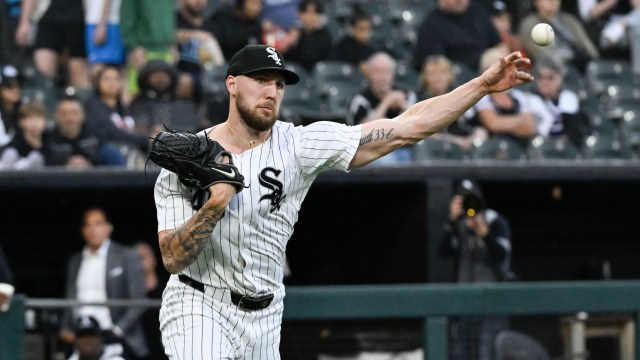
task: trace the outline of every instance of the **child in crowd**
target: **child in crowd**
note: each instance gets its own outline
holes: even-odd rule
[[[18,130],[13,138],[7,145],[0,149],[0,169],[13,169],[17,170],[36,169],[44,167],[45,163],[44,158],[44,140],[43,135],[46,125],[46,108],[43,103],[36,101],[30,101],[21,105],[18,111]]]

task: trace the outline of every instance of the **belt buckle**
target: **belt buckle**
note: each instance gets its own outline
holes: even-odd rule
[[[273,294],[267,294],[262,296],[253,298],[245,295],[241,297],[237,305],[241,309],[247,311],[251,311],[263,309],[269,306],[274,296]]]

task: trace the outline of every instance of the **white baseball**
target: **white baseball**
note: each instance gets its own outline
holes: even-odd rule
[[[553,29],[549,24],[543,23],[538,23],[532,28],[531,32],[531,36],[535,43],[541,46],[546,46],[552,43],[554,39],[554,33]]]

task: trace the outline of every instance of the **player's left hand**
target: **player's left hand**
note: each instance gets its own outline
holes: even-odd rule
[[[509,89],[517,85],[533,81],[533,76],[525,71],[518,70],[518,68],[528,67],[531,63],[530,59],[523,57],[519,51],[515,51],[500,59],[500,61],[493,64],[483,73],[480,75],[480,79],[485,87],[488,93],[501,92]]]

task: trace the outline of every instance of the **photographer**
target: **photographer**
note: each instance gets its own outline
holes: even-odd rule
[[[456,282],[463,283],[493,282],[512,280],[514,276],[510,269],[511,247],[511,233],[509,222],[501,215],[494,210],[487,208],[485,200],[477,184],[469,180],[463,180],[456,194],[451,200],[448,220],[445,224],[445,235],[439,251],[441,257],[452,258],[456,261]],[[453,343],[452,354],[454,359],[494,359],[494,339],[498,332],[508,327],[508,319],[501,317],[464,317],[452,322],[452,339]]]

